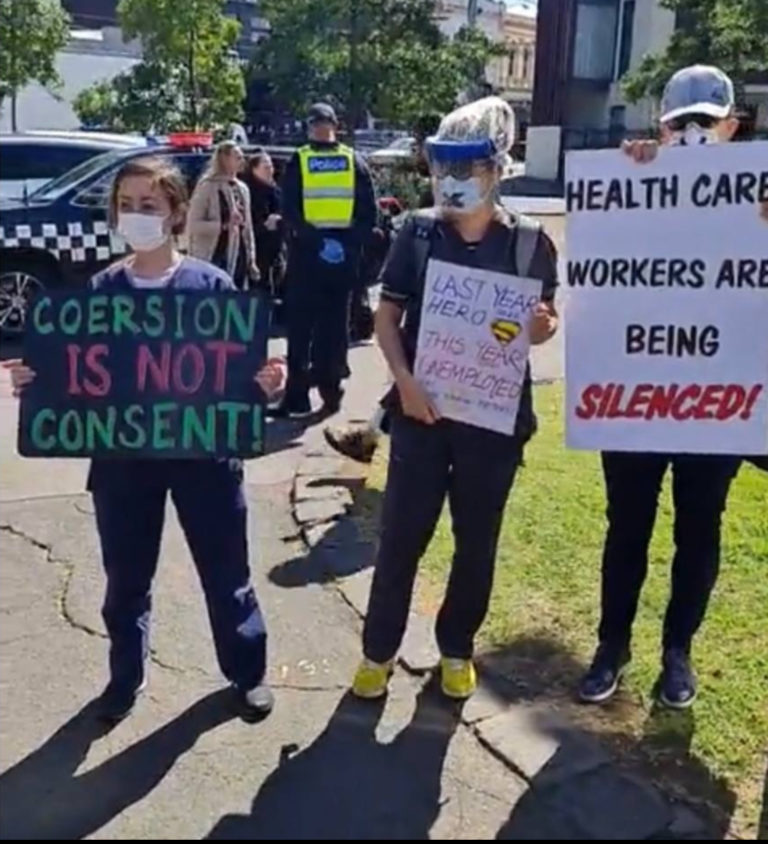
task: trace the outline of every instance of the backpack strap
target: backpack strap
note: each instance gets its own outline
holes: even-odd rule
[[[528,277],[539,240],[542,229],[541,223],[526,215],[518,215],[516,219],[515,265],[517,276]]]
[[[414,229],[414,246],[416,279],[421,280],[425,273],[432,247],[432,241],[436,225],[436,218],[430,215],[417,213],[413,215]]]

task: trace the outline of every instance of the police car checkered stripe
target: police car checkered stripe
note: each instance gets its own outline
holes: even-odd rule
[[[58,258],[72,263],[102,261],[106,261],[115,255],[122,255],[127,251],[125,241],[118,235],[110,231],[106,221],[85,222],[21,224],[11,227],[0,227],[0,248],[27,248],[45,250]]]

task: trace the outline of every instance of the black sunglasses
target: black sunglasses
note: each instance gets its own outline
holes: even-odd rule
[[[671,120],[667,123],[669,129],[676,132],[682,132],[691,124],[696,124],[703,129],[711,129],[721,120],[710,115],[693,113],[691,114],[686,114]]]

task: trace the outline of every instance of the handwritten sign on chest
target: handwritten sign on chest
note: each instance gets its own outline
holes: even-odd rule
[[[207,457],[252,457],[264,451],[263,395],[253,378],[265,359],[268,329],[267,312],[258,298],[248,294],[137,290],[116,293],[84,292],[53,292],[40,297],[32,307],[24,345],[24,362],[37,373],[34,382],[22,395],[18,449],[23,456],[202,458]]]
[[[532,314],[541,297],[542,285],[540,281],[433,260],[427,266],[414,374],[430,395],[442,417],[510,435],[514,433],[520,399],[524,384],[530,343],[528,327]]]

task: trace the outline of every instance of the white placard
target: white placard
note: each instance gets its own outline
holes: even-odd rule
[[[442,417],[507,434],[513,434],[523,387],[530,343],[528,326],[533,312],[541,297],[542,281],[473,268],[431,259],[427,268],[414,373],[431,397]]]
[[[573,153],[568,156],[566,181],[568,269],[566,319],[567,445],[580,449],[723,454],[768,454],[768,221],[760,215],[761,202],[768,202],[768,143],[743,143],[695,147],[662,148],[655,162],[640,165],[618,150]]]

